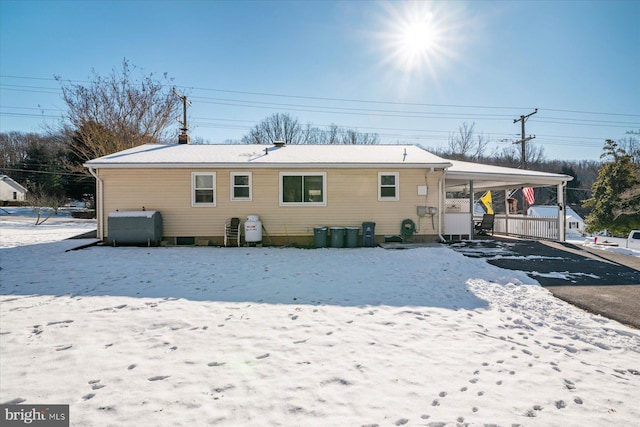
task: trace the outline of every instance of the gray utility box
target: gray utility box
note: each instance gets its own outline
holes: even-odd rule
[[[162,218],[160,212],[156,211],[117,211],[109,213],[108,218],[108,241],[115,246],[118,245],[144,245],[149,246],[154,245],[159,245],[162,240]]]

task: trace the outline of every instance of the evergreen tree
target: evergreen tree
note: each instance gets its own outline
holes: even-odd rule
[[[601,168],[597,178],[592,187],[592,197],[585,202],[585,206],[592,206],[593,210],[586,219],[587,225],[587,231],[592,232],[606,229],[615,234],[626,234],[632,229],[640,229],[640,223],[640,165],[634,164],[630,156],[612,140],[606,140],[601,158],[606,159]]]
[[[566,164],[562,166],[561,174],[572,176],[574,180],[572,180],[567,183],[566,202],[569,205],[581,202],[584,194],[584,192],[576,190],[580,188],[581,182],[578,178],[577,174],[573,167]]]

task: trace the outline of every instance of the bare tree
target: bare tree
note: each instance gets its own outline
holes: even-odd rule
[[[352,129],[346,129],[343,133],[341,138],[342,144],[362,144],[366,145],[377,144],[379,139],[377,134],[362,133]]]
[[[55,76],[62,88],[63,98],[67,108],[64,129],[70,140],[70,149],[81,163],[87,160],[109,154],[145,143],[162,141],[167,137],[169,125],[173,123],[180,100],[172,94],[170,80],[165,73],[161,81],[155,79],[153,74],[144,75],[139,78],[133,75],[136,68],[125,59],[120,70],[112,70],[111,74],[104,77],[93,70],[90,83],[86,85],[64,81],[61,77]]]
[[[449,136],[448,143],[448,150],[447,155],[455,159],[468,160],[477,160],[485,157],[487,148],[489,144],[489,140],[482,134],[476,134],[474,129],[475,127],[475,123],[469,124],[464,121],[458,128],[457,132]]]
[[[298,144],[303,142],[303,132],[298,120],[285,113],[274,113],[255,126],[249,133],[242,138],[242,142],[254,144],[272,144],[278,141],[284,142],[287,144]]]
[[[496,154],[496,164],[509,167],[520,167],[522,163],[521,160],[521,150],[517,148],[513,145],[509,145]],[[544,148],[530,143],[525,146],[525,155],[529,166],[541,168],[540,167],[545,161]]]
[[[627,136],[619,140],[619,144],[626,152],[631,157],[631,161],[636,164],[640,164],[640,130],[636,131],[630,131],[626,132]]]
[[[275,113],[265,119],[249,131],[249,133],[242,138],[242,143],[253,144],[272,144],[278,141],[284,142],[287,144],[378,144],[379,138],[377,134],[359,132],[353,129],[345,129],[333,124],[326,130],[321,129],[308,124],[303,128],[296,119],[287,114],[279,113]]]
[[[30,148],[42,142],[44,138],[40,135],[35,133],[25,133],[15,131],[5,132],[0,133],[0,172],[10,168],[16,168],[20,163],[25,161],[28,157],[28,152]]]
[[[27,193],[26,200],[32,210],[36,215],[35,225],[40,225],[47,221],[51,216],[53,214],[57,215],[59,209],[64,203],[64,198],[50,194],[42,185],[35,185],[32,190]]]

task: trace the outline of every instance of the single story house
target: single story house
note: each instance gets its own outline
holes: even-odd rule
[[[26,188],[8,176],[6,175],[0,175],[0,202],[10,202],[25,201],[27,190]]]
[[[510,174],[519,173],[517,169],[499,168],[502,175],[484,171],[483,175],[460,165],[450,174],[454,162],[439,157],[415,145],[277,145],[230,144],[224,145],[169,144],[147,144],[88,161],[85,165],[97,180],[97,200],[98,238],[108,239],[108,214],[117,211],[159,211],[162,216],[164,240],[170,244],[188,241],[222,245],[226,219],[233,217],[244,219],[250,215],[258,215],[264,228],[264,240],[273,244],[313,244],[315,226],[361,227],[363,222],[375,222],[375,238],[379,243],[388,235],[401,235],[401,227],[406,221],[414,225],[413,241],[434,241],[443,240],[446,186],[476,185],[480,191],[485,181],[490,185]],[[526,171],[518,176],[525,183],[536,177],[548,185],[562,185],[572,178],[562,175]],[[472,217],[467,214],[467,222],[472,229]]]

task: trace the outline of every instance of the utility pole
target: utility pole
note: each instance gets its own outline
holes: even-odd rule
[[[538,109],[536,108],[533,112],[527,115],[521,115],[519,119],[514,119],[514,124],[520,121],[521,123],[521,140],[513,142],[515,144],[521,144],[521,167],[523,170],[527,168],[526,157],[526,142],[531,140],[535,138],[535,134],[534,136],[525,137],[525,123],[528,118],[533,115],[537,113]]]
[[[174,87],[173,92],[176,96],[182,100],[183,104],[183,118],[182,122],[178,117],[177,120],[182,126],[180,129],[181,133],[178,137],[178,144],[189,144],[190,138],[187,133],[188,129],[187,122],[187,105],[192,105],[190,101],[188,101],[186,95],[181,95]]]
[[[526,154],[526,142],[531,140],[535,138],[535,135],[527,137],[525,135],[525,123],[528,118],[533,115],[537,113],[538,109],[536,107],[533,113],[526,115],[521,115],[519,119],[514,119],[514,124],[520,121],[521,123],[521,140],[513,142],[516,144],[521,144],[521,167],[524,171],[527,169]],[[522,199],[523,215],[527,215],[527,203],[524,191],[522,191]]]

